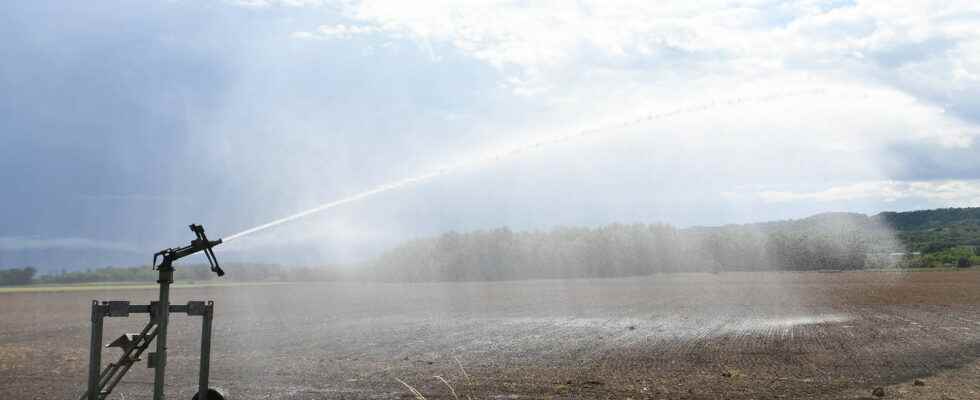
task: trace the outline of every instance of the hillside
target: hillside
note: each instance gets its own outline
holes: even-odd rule
[[[896,231],[899,238],[909,251],[928,253],[937,253],[958,246],[980,246],[980,208],[947,208],[941,209],[904,212],[883,212],[873,217]]]

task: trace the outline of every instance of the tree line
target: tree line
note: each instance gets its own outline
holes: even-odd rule
[[[21,285],[34,283],[41,284],[66,284],[102,282],[108,283],[123,282],[140,282],[151,283],[157,280],[159,273],[148,266],[138,266],[136,267],[105,267],[75,271],[62,271],[58,273],[35,276],[36,270],[30,267],[24,268],[0,269],[0,286]],[[340,279],[336,268],[328,267],[288,267],[270,264],[238,263],[224,263],[223,268],[230,273],[219,280],[244,281],[319,281]],[[207,265],[190,264],[178,266],[174,273],[174,281],[179,282],[204,282],[218,279]]]
[[[980,263],[980,208],[931,210],[902,213],[882,213],[871,217],[850,213],[828,213],[797,220],[714,227],[677,228],[667,224],[614,224],[598,227],[561,227],[546,231],[515,232],[506,227],[463,233],[449,232],[437,237],[412,240],[383,253],[374,259],[354,265],[300,268],[258,264],[230,264],[228,278],[235,280],[301,280],[456,281],[610,277],[633,276],[675,272],[847,270],[890,267],[967,266]],[[54,283],[155,281],[156,273],[146,266],[127,268],[100,268],[34,277],[34,268],[0,270],[0,284],[21,284],[28,282]],[[178,281],[205,281],[215,278],[206,266],[178,267],[175,277]]]
[[[889,266],[892,254],[903,248],[888,227],[863,214],[822,214],[803,220],[706,228],[679,229],[665,224],[616,224],[595,228],[562,228],[541,232],[514,232],[507,228],[463,233],[450,232],[436,238],[417,240],[401,245],[357,269],[364,279],[400,281],[450,281],[612,277],[646,275],[657,273],[790,270],[796,271],[824,269],[847,270]]]

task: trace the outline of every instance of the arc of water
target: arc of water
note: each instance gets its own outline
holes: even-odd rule
[[[782,92],[750,97],[738,97],[688,106],[657,113],[649,113],[633,119],[600,127],[582,130],[567,134],[561,134],[513,147],[507,150],[493,153],[462,162],[417,176],[389,183],[337,200],[331,201],[303,211],[226,236],[222,240],[226,243],[248,235],[350,203],[382,193],[427,181],[465,167],[470,167],[515,156],[525,151],[530,150],[576,138],[598,134],[612,129],[623,128],[645,122],[673,117],[680,115],[696,113],[743,104],[768,102],[810,94],[822,94],[826,91],[820,87],[811,89]]]

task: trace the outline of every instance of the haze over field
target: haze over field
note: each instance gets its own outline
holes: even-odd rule
[[[980,3],[975,0],[808,0],[606,1],[182,0],[106,1],[2,0],[0,12],[0,397],[7,398],[171,399],[566,399],[968,399],[980,393],[980,64]]]
[[[980,119],[980,7],[969,1],[851,2],[847,1],[616,3],[598,1],[570,3],[455,2],[239,1],[202,2],[180,0],[141,3],[9,1],[0,6],[0,175],[5,183],[0,204],[0,266],[66,267],[146,264],[152,251],[186,242],[186,224],[201,223],[217,238],[360,192],[461,164],[451,173],[349,204],[236,241],[221,249],[223,259],[315,264],[363,260],[412,238],[503,226],[518,230],[625,223],[669,223],[681,227],[799,218],[826,211],[862,212],[979,205],[980,175],[977,138]],[[470,160],[592,128],[604,128],[596,134],[549,143],[494,162],[468,164]]]

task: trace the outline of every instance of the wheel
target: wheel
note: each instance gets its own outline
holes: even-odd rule
[[[214,388],[209,388],[207,392],[207,400],[225,400],[223,394]],[[195,393],[192,400],[199,400],[199,393]]]

